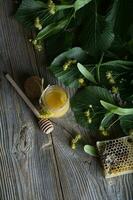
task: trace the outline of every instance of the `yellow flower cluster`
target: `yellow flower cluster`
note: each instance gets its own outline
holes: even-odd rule
[[[84,114],[87,118],[89,124],[93,123],[92,122],[91,111],[89,108],[88,110],[84,112]],[[90,105],[89,106],[92,110],[92,105]]]
[[[109,134],[109,133],[105,128],[101,127],[99,129],[100,133],[104,136],[108,136]]]
[[[84,86],[85,84],[85,80],[83,78],[79,78],[78,81],[81,86]]]
[[[119,90],[118,87],[113,86],[112,89],[112,93],[114,94],[118,94]]]
[[[115,85],[116,83],[113,77],[112,72],[113,71],[107,71],[106,73],[106,77],[110,84]],[[111,91],[113,94],[118,94],[119,92],[119,88],[115,86],[112,86]]]
[[[38,28],[36,29],[41,30],[42,29],[42,25],[40,21],[39,17],[36,17],[34,24],[35,28]]]
[[[30,39],[29,39],[29,42],[33,42],[32,43],[34,46],[36,50],[41,51],[42,51],[43,47],[41,43],[42,42],[35,39],[34,40]]]
[[[107,71],[106,74],[107,81],[108,79],[110,84],[115,84],[115,81],[112,74],[112,71]]]
[[[56,7],[55,3],[51,0],[49,0],[48,6],[50,14],[54,15],[56,12]]]
[[[63,70],[66,71],[71,65],[76,63],[78,61],[74,60],[69,60],[66,62],[65,63],[63,66]]]
[[[81,139],[81,135],[79,134],[78,133],[74,139],[72,139],[71,143],[71,147],[74,151],[76,149],[77,145],[77,144]]]
[[[51,112],[46,110],[45,108],[41,108],[40,111],[40,118],[45,119],[47,119],[53,116],[53,112],[52,114]]]

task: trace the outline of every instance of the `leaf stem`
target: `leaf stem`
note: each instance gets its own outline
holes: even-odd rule
[[[111,123],[107,129],[109,130],[116,122],[120,120],[123,116],[119,117],[118,117],[115,121]]]
[[[104,56],[104,52],[103,52],[100,59],[99,63],[95,66],[97,66],[97,74],[98,82],[100,82],[100,67]]]

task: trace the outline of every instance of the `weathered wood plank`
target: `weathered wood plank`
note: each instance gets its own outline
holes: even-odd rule
[[[5,200],[50,200],[62,199],[62,195],[59,182],[58,173],[52,147],[44,148],[45,144],[48,140],[47,136],[42,135],[37,125],[37,122],[25,104],[3,76],[2,71],[6,71],[10,73],[17,82],[21,83],[25,75],[30,75],[39,73],[33,48],[27,43],[27,39],[25,38],[23,30],[14,19],[8,16],[12,10],[12,2],[7,0],[2,2],[0,12],[0,72],[1,81],[0,86],[0,199]]]

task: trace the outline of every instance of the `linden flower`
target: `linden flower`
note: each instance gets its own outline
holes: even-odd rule
[[[76,149],[76,145],[77,144],[73,143],[72,142],[71,147],[74,151]]]
[[[32,42],[32,43],[34,46],[36,50],[41,51],[42,51],[43,47],[41,43],[42,42],[35,39],[33,40],[30,39],[29,41]]]
[[[89,125],[90,124],[92,123],[92,119],[90,117],[88,120]]]
[[[36,39],[32,41],[33,46],[34,45],[37,45],[37,40]]]
[[[108,131],[107,130],[103,130],[102,132],[101,130],[102,135],[104,136],[108,136]]]
[[[111,71],[107,71],[106,73],[106,77],[108,80],[112,78],[112,72]]]
[[[67,70],[69,66],[68,63],[65,63],[63,66],[63,70],[66,71]]]
[[[51,117],[53,115],[49,114],[40,114],[40,119],[47,119]]]
[[[108,136],[109,134],[107,130],[103,127],[102,128],[100,125],[99,130],[103,136]]]
[[[39,17],[36,17],[34,25],[38,30],[41,30],[42,29],[42,25],[41,25]]]
[[[71,147],[74,151],[75,150],[79,141],[80,139],[81,141],[81,135],[79,134],[78,133],[74,139],[72,139],[71,143]]]
[[[85,116],[88,117],[90,116],[90,110],[88,110],[84,112]]]
[[[49,11],[53,16],[56,12],[56,7],[55,3],[51,0],[50,0],[48,5],[49,9]]]
[[[119,91],[118,87],[113,86],[112,89],[112,93],[114,94],[118,94],[118,90]]]
[[[81,79],[78,79],[78,82],[81,84],[79,85],[84,85],[85,82],[83,78],[79,78]]]
[[[72,139],[72,144],[76,143],[75,139]]]
[[[70,60],[71,62],[71,64],[74,64],[78,61],[76,60]]]
[[[77,134],[75,138],[76,142],[80,140],[81,139],[81,135],[79,134]]]
[[[76,136],[73,140],[72,138],[72,143],[76,143],[81,139],[81,135],[80,134],[76,135]]]
[[[35,44],[35,50],[36,48],[39,52],[42,51],[43,48],[41,44],[37,44],[36,46]]]
[[[110,84],[115,84],[115,80],[114,80],[112,75],[112,71],[107,71],[106,74],[107,81],[108,79]]]
[[[115,84],[116,83],[114,79],[112,77],[109,81],[110,84]]]
[[[68,60],[68,61],[64,63],[63,68],[64,71],[66,71],[71,65],[76,63],[78,61],[74,60]]]
[[[49,118],[53,116],[53,113],[49,112],[51,111],[46,111],[44,108],[41,108],[40,113],[40,118],[45,119]]]
[[[87,118],[88,123],[91,124],[92,122],[92,118],[90,116],[91,114],[89,108],[88,110],[84,112],[84,114]],[[91,104],[91,106],[92,106],[92,105]]]

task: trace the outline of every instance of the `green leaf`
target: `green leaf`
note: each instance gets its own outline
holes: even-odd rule
[[[112,60],[114,61],[109,61],[101,64],[101,66],[106,67],[107,67],[108,70],[109,68],[115,71],[119,70],[123,70],[121,69],[126,70],[132,70],[133,68],[133,61],[118,60]]]
[[[108,110],[112,113],[119,115],[123,115],[121,116],[128,115],[132,115],[133,113],[133,108],[122,108],[112,104],[106,102],[102,100],[100,102],[103,107]]]
[[[130,131],[133,130],[133,115],[127,115],[120,118],[120,124],[123,130],[126,134],[129,134]]]
[[[82,73],[84,77],[90,81],[96,84],[96,81],[92,73],[87,70],[82,64],[78,63],[77,64],[78,69],[81,73],[81,75]]]
[[[93,0],[76,0],[74,4],[75,11],[77,11],[83,7],[87,4],[91,2]]]
[[[54,58],[55,58],[63,52],[71,48],[72,48],[73,39],[74,37],[74,33],[65,31],[66,32],[60,32],[60,34],[57,34],[49,38],[45,41],[45,47],[47,54],[47,62],[49,66]],[[60,42],[60,46],[59,44]]]
[[[25,26],[30,27],[34,27],[34,22],[37,16],[42,22],[42,18],[43,20],[47,15],[48,17],[48,8],[47,4],[46,4],[41,1],[29,0],[31,1],[27,0],[23,0],[18,9],[15,16],[16,16],[17,19],[22,22]]]
[[[74,5],[56,5],[56,11],[59,11],[67,9],[74,8]]]
[[[43,8],[41,7],[46,8],[47,6],[47,4],[46,4],[41,1],[29,0],[31,1],[27,0],[22,0],[22,3],[21,3],[19,8],[18,11],[22,10],[20,11],[24,10],[22,11],[29,10],[27,11],[32,10],[32,11],[38,9],[39,8]]]
[[[78,64],[76,63],[71,66],[66,70],[63,69],[63,65],[70,60],[76,60],[78,62],[83,62],[85,61],[87,57],[87,53],[80,48],[79,47],[75,47],[71,49],[62,53],[54,59],[52,63],[51,64],[50,68],[51,70],[58,79],[59,80],[67,86],[71,87],[75,87],[76,88],[80,86],[78,80],[81,75],[79,71],[78,72],[76,65]]]
[[[85,145],[84,147],[84,151],[88,154],[95,157],[97,156],[97,149],[93,146],[89,145]]]
[[[133,94],[129,96],[126,98],[126,100],[131,101],[133,101]]]
[[[82,17],[82,29],[79,30],[79,37],[80,43],[83,49],[85,49],[90,52],[88,53],[93,56],[96,56],[100,54],[106,50],[110,47],[114,39],[113,27],[110,21],[107,21],[105,17],[99,14],[98,15],[98,10],[96,1],[92,1],[89,5],[88,8]]]
[[[41,1],[30,0],[23,0],[18,9],[16,13],[16,18],[20,21],[26,26],[31,28],[35,28],[34,25],[34,23],[37,16],[39,18],[42,25],[46,27],[46,26],[52,24],[50,23],[56,22],[64,18],[65,20],[66,18],[66,16],[63,11],[67,9],[73,8],[73,5],[55,5],[55,14],[53,15],[50,13],[48,3],[45,3]]]
[[[131,54],[133,53],[132,48],[133,47],[127,44],[129,43],[127,42],[132,41],[132,36],[133,34],[129,31],[131,31],[131,27],[133,23],[133,16],[132,11],[133,5],[133,1],[129,0],[125,1],[126,0],[116,0],[118,1],[113,1],[112,7],[110,11],[107,15],[107,20],[110,20],[112,23],[113,29],[115,36],[114,40],[111,46],[111,51],[112,51],[118,55],[122,55],[123,57],[123,52],[127,52],[128,50]]]
[[[64,19],[66,20],[62,20],[58,22],[53,23],[47,26],[39,32],[36,38],[36,40],[46,39],[47,38],[55,34],[56,34],[62,30],[68,25],[69,21],[69,19]]]
[[[116,84],[116,87],[118,87],[120,96],[123,101],[130,101],[130,98],[127,98],[132,95],[132,90],[133,84],[132,86],[131,81],[133,78],[133,61],[119,60],[114,60],[112,61],[105,62],[100,65],[100,71],[99,69],[100,77],[101,77],[100,80],[101,85],[105,85],[103,86],[110,88],[111,86],[109,79],[107,78],[107,74],[110,73],[111,73],[114,80]],[[127,78],[128,76],[128,80]]]
[[[112,8],[109,13],[107,19],[111,21],[113,26],[115,35],[119,35],[124,41],[128,38],[129,34],[128,36],[128,31],[127,31],[131,24],[132,24],[133,20],[132,7],[133,9],[133,1],[131,0],[116,0],[118,1],[114,1]]]
[[[104,88],[96,86],[89,86],[77,92],[71,99],[71,107],[77,121],[81,126],[91,129],[96,131],[99,127],[104,116],[105,112],[105,110],[100,103],[100,101],[101,99],[105,101],[107,101],[111,103],[115,103],[114,102],[112,95]],[[92,123],[89,123],[88,119],[85,113],[89,108],[90,114],[90,118],[92,119]],[[90,104],[91,106],[93,108],[90,108]]]

